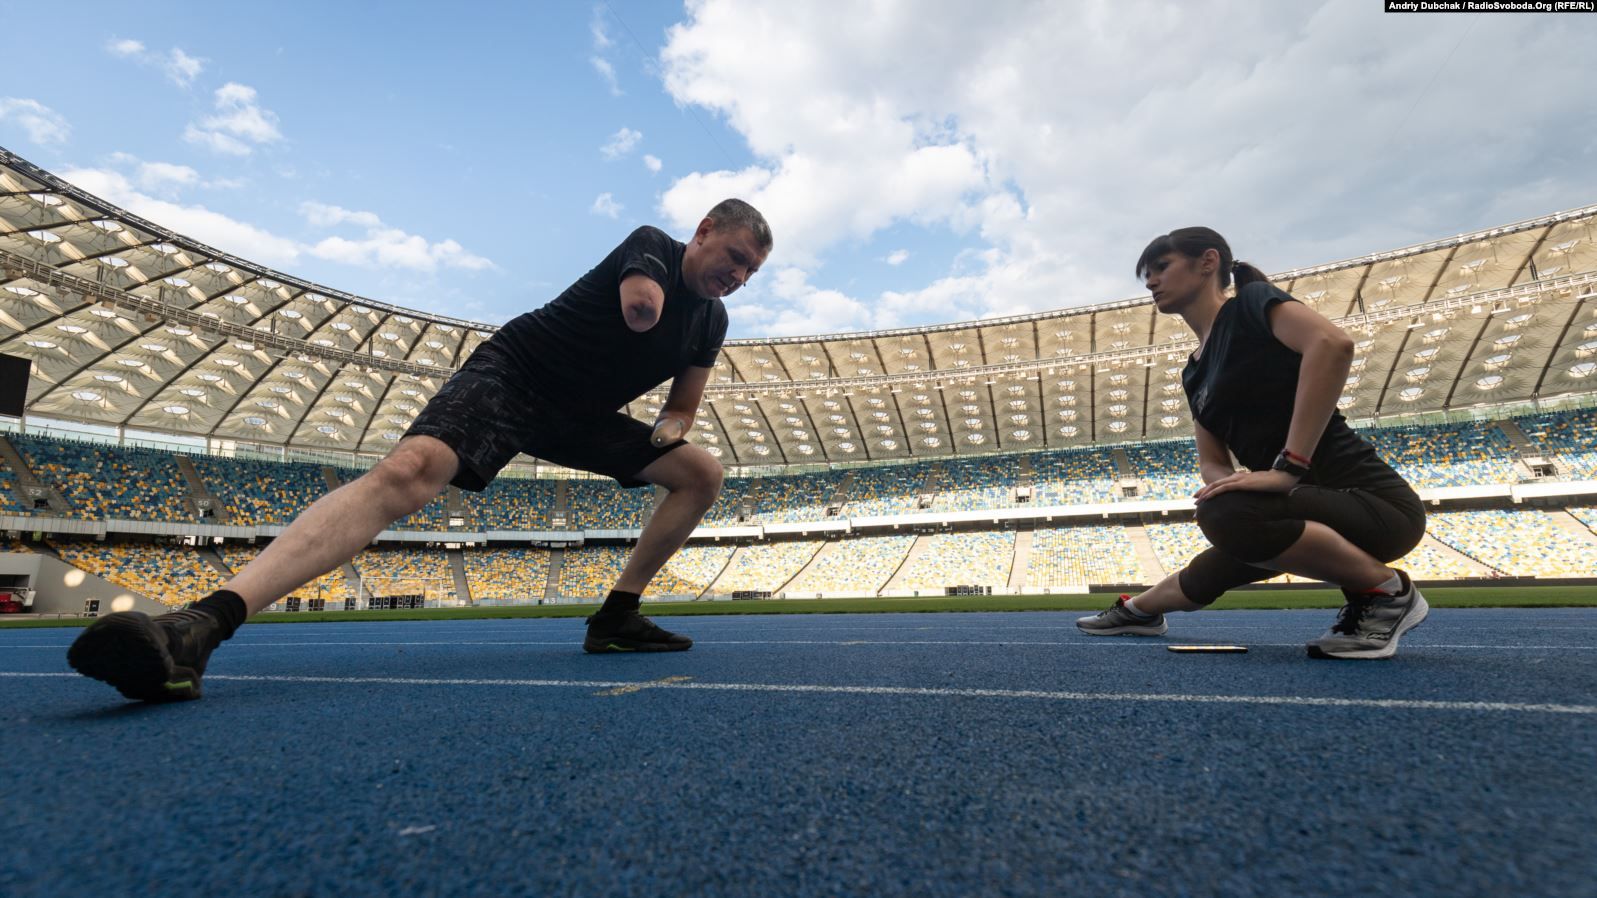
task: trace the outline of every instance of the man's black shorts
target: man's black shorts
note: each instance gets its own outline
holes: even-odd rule
[[[541,395],[534,384],[498,352],[480,346],[454,376],[443,385],[408,429],[406,436],[425,435],[442,440],[456,452],[461,466],[452,483],[459,488],[480,492],[518,452],[560,465],[612,477],[627,489],[647,485],[635,475],[686,441],[655,447],[650,442],[652,427],[621,412],[576,412]]]

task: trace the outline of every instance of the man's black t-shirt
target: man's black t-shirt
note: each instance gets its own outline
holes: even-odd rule
[[[502,352],[527,373],[531,389],[562,406],[584,411],[614,411],[690,366],[712,367],[724,340],[729,318],[721,299],[700,297],[683,283],[681,269],[686,246],[654,227],[638,228],[606,258],[547,305],[511,320],[477,351]],[[665,299],[658,322],[642,334],[627,327],[620,300],[620,282],[634,271],[646,275],[661,286]]]
[[[1278,302],[1297,302],[1289,294],[1265,282],[1249,283],[1221,307],[1200,357],[1188,362],[1181,378],[1194,419],[1226,444],[1244,466],[1255,471],[1268,471],[1286,442],[1296,398],[1302,356],[1279,341],[1271,330],[1267,311]],[[1377,488],[1404,484],[1403,478],[1379,458],[1373,447],[1349,427],[1341,413],[1334,410],[1313,455],[1311,469],[1302,482],[1333,488]]]

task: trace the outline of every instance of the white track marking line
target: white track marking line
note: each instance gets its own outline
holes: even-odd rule
[[[1068,691],[991,689],[975,688],[746,683],[656,680],[652,681],[374,677],[339,677],[284,675],[211,675],[207,678],[212,681],[346,685],[451,686],[614,690],[645,686],[648,691],[678,690],[695,691],[945,698],[1024,699],[1061,702],[1132,702],[1178,704],[1219,704],[1507,713],[1536,713],[1597,716],[1597,705],[1397,699],[1356,699],[1323,697],[1186,694],[1097,693]],[[0,678],[81,678],[76,673],[33,673],[0,671]]]

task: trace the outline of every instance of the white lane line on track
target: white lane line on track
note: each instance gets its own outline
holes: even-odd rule
[[[1509,713],[1536,713],[1597,716],[1597,705],[1397,699],[1356,699],[1321,697],[1181,694],[1099,693],[1065,691],[932,687],[741,683],[690,681],[608,681],[529,679],[342,677],[282,675],[211,675],[206,678],[211,681],[348,685],[455,686],[604,690],[643,686],[650,692],[670,690],[945,698],[1027,699],[1062,702],[1142,702],[1147,703],[1269,705],[1275,706]],[[0,678],[80,678],[74,673],[0,672]]]

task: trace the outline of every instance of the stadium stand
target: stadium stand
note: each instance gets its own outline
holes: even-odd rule
[[[896,587],[926,594],[941,594],[946,587],[965,586],[986,586],[1000,592],[1007,585],[1015,552],[1015,533],[1010,531],[943,533],[931,536],[926,550],[907,562]]]
[[[1597,412],[1589,408],[1576,411],[1555,412],[1518,419],[1519,427],[1533,443],[1550,455],[1562,475],[1571,479],[1597,479]]]
[[[1133,476],[1142,481],[1145,489],[1140,498],[1159,500],[1188,499],[1202,486],[1196,448],[1192,440],[1185,440],[1132,445],[1125,448],[1133,467]]]
[[[775,594],[805,566],[822,546],[823,542],[806,540],[755,544],[743,547],[731,562],[715,586],[717,594],[730,594],[743,591],[761,591]]]
[[[825,472],[766,478],[759,492],[756,513],[757,520],[769,523],[820,521],[826,518],[827,504],[842,482],[842,475],[837,472]]]
[[[630,550],[624,546],[598,546],[590,545],[565,550],[561,567],[558,595],[562,598],[602,599],[612,587],[622,570]]]
[[[653,505],[655,490],[648,486],[632,489],[622,489],[611,479],[569,480],[568,487],[568,522],[571,527],[579,529],[619,530],[641,528],[647,514]]]
[[[461,493],[469,521],[482,530],[514,531],[547,530],[552,525],[551,516],[554,508],[556,483],[549,480],[501,478],[492,482],[480,493],[462,489]]]
[[[353,563],[367,595],[383,596],[424,594],[429,599],[452,601],[456,599],[455,581],[444,551],[433,549],[380,548],[369,548],[355,558]]]
[[[1428,515],[1428,528],[1433,535],[1453,548],[1512,576],[1541,577],[1590,577],[1597,571],[1597,542],[1580,538],[1554,525],[1545,513],[1537,510],[1481,510],[1440,512]]]
[[[534,548],[493,548],[467,551],[464,555],[465,569],[474,601],[480,603],[492,603],[538,601],[544,598],[549,572],[549,550]]]
[[[192,601],[220,587],[223,582],[221,575],[202,560],[192,548],[154,543],[125,542],[103,543],[49,540],[65,562],[81,569],[98,575],[123,588],[135,591],[168,605],[178,605]]]
[[[28,514],[28,509],[16,494],[17,484],[17,479],[8,467],[0,462],[0,514]]]
[[[196,456],[192,459],[206,487],[223,505],[232,524],[285,525],[329,489],[319,466],[297,463],[211,456]]]
[[[1365,430],[1363,434],[1387,462],[1415,487],[1447,487],[1517,482],[1518,478],[1512,446],[1507,436],[1500,430],[1487,424],[1469,424],[1402,426]]]
[[[1005,508],[1014,506],[1015,487],[1020,478],[1020,463],[1016,456],[996,456],[987,458],[950,462],[945,466],[944,475],[937,488],[937,495],[932,507],[933,511],[955,511]]]
[[[1137,561],[1135,549],[1122,526],[1078,526],[1040,529],[1035,531],[1025,582],[1027,588],[1061,588],[1100,584],[1127,584],[1145,582],[1152,579],[1144,576]]]
[[[856,469],[853,473],[853,483],[844,513],[851,517],[865,517],[918,511],[918,498],[933,467],[925,462],[874,468]]]
[[[915,539],[911,534],[879,537],[861,537],[842,540],[829,547],[833,551],[826,557],[817,560],[785,589],[790,597],[803,597],[820,594],[876,596],[902,564]]]
[[[37,476],[58,490],[72,506],[74,518],[167,521],[188,521],[194,519],[181,502],[187,490],[172,454],[158,450],[65,440],[13,433],[9,439]]]
[[[1112,454],[1105,450],[1065,450],[1040,453],[1030,459],[1034,470],[1034,495],[1032,505],[1062,505],[1104,503],[1116,500],[1115,485],[1118,477]]]
[[[688,545],[671,558],[651,583],[647,591],[648,595],[696,597],[705,591],[725,568],[736,548],[728,545]]]

